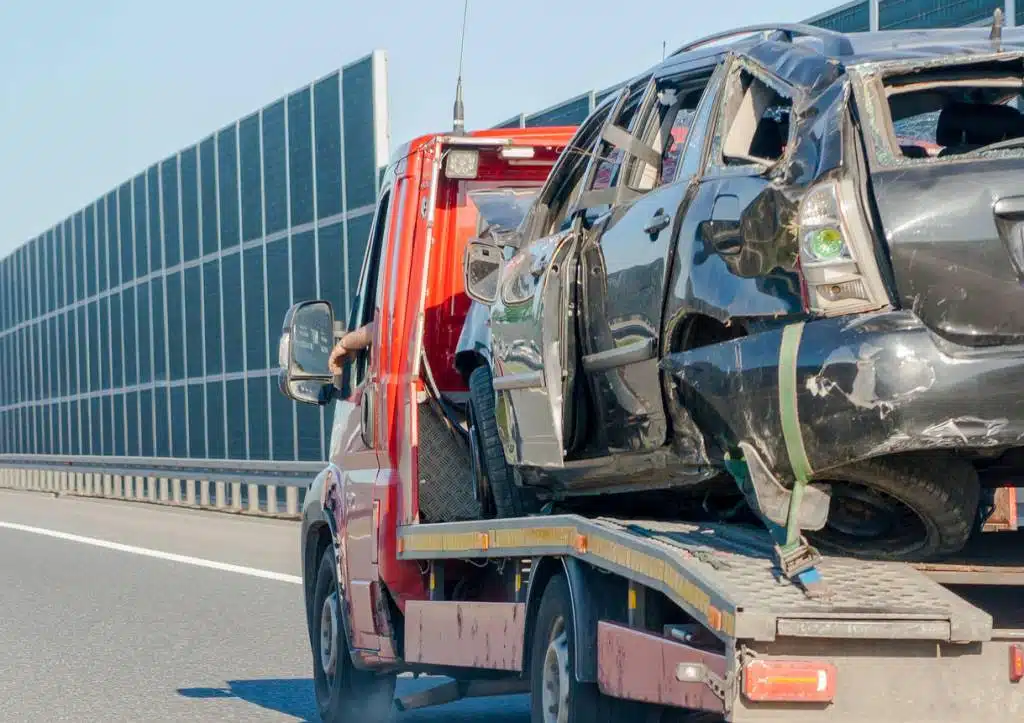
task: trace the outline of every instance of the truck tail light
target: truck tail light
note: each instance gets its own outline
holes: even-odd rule
[[[1010,655],[1010,681],[1013,683],[1018,683],[1024,680],[1024,646],[1020,645],[1011,645],[1009,649]]]
[[[804,661],[771,661],[755,660],[745,665],[743,690],[745,696],[749,701],[758,702],[829,703],[833,701],[836,687],[837,669],[833,664]]]
[[[806,300],[808,311],[830,316],[866,311],[881,308],[890,302],[877,267],[873,239],[856,198],[856,189],[850,180],[829,179],[811,187],[801,201],[797,218],[800,268],[807,293]]]

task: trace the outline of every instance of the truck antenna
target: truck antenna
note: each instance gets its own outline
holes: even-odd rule
[[[667,47],[667,41],[663,40],[663,53],[662,60],[664,61],[666,57]]]
[[[461,40],[460,43],[459,66],[455,101],[453,111],[453,133],[456,135],[465,135],[465,120],[463,98],[463,78],[462,80],[464,51],[469,0],[464,0],[464,13]]]

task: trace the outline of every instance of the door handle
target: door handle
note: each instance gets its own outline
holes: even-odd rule
[[[659,209],[644,227],[643,231],[652,237],[652,241],[656,239],[660,232],[669,226],[671,222],[671,216],[667,215],[663,209]]]

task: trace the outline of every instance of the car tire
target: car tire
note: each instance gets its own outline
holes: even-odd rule
[[[531,723],[552,723],[563,719],[567,723],[617,723],[621,721],[642,721],[635,715],[627,715],[636,710],[636,705],[603,695],[595,683],[581,683],[575,679],[575,624],[568,582],[563,575],[556,575],[549,582],[542,596],[533,631],[530,674],[531,688]]]
[[[951,455],[910,454],[860,461],[826,473],[824,481],[833,486],[832,506],[825,528],[807,536],[822,549],[857,557],[909,562],[924,561],[954,554],[963,548],[975,528],[980,498],[980,486],[977,472],[969,462]],[[846,517],[852,500],[854,514],[865,514],[867,522],[875,521],[870,518],[872,505],[892,505],[895,510],[904,509],[903,517],[893,516],[881,522],[894,530],[902,530],[903,537],[878,536],[872,539],[865,534],[859,537],[853,529],[857,521]]]
[[[353,666],[350,655],[350,648],[341,618],[340,588],[338,584],[336,558],[333,546],[328,546],[321,556],[314,585],[311,639],[313,643],[314,685],[318,710],[324,723],[365,723],[388,720],[392,711],[396,681],[395,676],[359,670]],[[332,603],[334,608],[333,614],[327,610]]]
[[[537,511],[539,507],[535,495],[516,484],[514,469],[507,462],[497,426],[492,373],[488,365],[480,365],[469,376],[470,399],[472,407],[473,433],[476,437],[476,446],[479,451],[478,463],[482,466],[488,482],[497,518],[511,518],[522,517]]]

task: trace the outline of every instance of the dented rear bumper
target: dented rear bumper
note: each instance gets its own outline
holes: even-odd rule
[[[980,348],[957,346],[933,334],[912,312],[900,311],[812,321],[752,335],[741,339],[668,356],[660,364],[675,380],[677,413],[689,414],[710,443],[721,452],[745,441],[752,444],[781,481],[792,481],[795,467],[806,463],[814,473],[862,459],[896,453],[934,449],[975,449],[1017,446],[1024,437],[1024,346]]]

